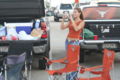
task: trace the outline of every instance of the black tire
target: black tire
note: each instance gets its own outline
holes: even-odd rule
[[[80,49],[80,58],[79,62],[82,63],[84,63],[85,59],[85,53],[83,49]]]

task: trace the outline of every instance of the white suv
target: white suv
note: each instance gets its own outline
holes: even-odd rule
[[[56,9],[54,13],[54,21],[59,21],[60,17],[61,19],[64,14],[65,13],[72,14],[73,10],[73,8],[72,4],[60,4]]]

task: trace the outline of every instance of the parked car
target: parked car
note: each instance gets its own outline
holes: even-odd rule
[[[73,8],[72,4],[63,4],[63,3],[59,5],[56,9],[54,13],[54,21],[60,21],[58,20],[62,18],[64,14],[72,14],[73,10]]]
[[[37,63],[39,64],[39,68],[41,69],[45,69],[46,68],[45,64],[46,62],[44,58],[45,57],[49,57],[50,43],[50,39],[49,26],[49,22],[45,16],[44,1],[45,0],[19,0],[21,1],[15,0],[10,0],[12,1],[7,0],[3,1],[5,0],[0,0],[0,24],[4,25],[5,27],[5,24],[3,23],[9,24],[13,24],[13,25],[17,24],[19,27],[19,24],[23,24],[22,25],[26,23],[30,23],[30,24],[32,23],[34,25],[36,22],[38,20],[45,23],[45,26],[41,26],[40,24],[42,23],[39,23],[39,25],[43,31],[43,33],[41,39],[36,41],[37,43],[33,45],[33,51],[34,55],[37,55],[38,58],[39,55],[39,59]],[[34,26],[31,26],[31,28],[32,27]],[[31,29],[32,32],[32,28]],[[35,57],[33,57],[35,58],[37,58]]]
[[[85,21],[85,28],[89,30],[94,33],[94,34],[93,38],[87,39],[85,39],[85,35],[83,33],[83,40],[80,41],[84,42],[80,44],[81,48],[80,57],[81,55],[80,59],[80,62],[84,62],[85,58],[85,54],[90,54],[91,52],[95,52],[95,53],[99,51],[101,51],[105,48],[111,49],[117,52],[118,51],[120,51],[120,26],[119,28],[120,24],[120,6],[116,5],[109,5],[105,4],[107,5],[103,5],[93,6],[89,5],[81,7],[84,15]]]
[[[116,0],[112,0],[110,1],[98,1],[97,4],[100,5],[104,5],[102,4],[106,5],[110,5],[108,6],[113,5],[120,5],[120,1]]]
[[[54,12],[52,11],[47,11],[46,14],[46,16],[54,16]]]

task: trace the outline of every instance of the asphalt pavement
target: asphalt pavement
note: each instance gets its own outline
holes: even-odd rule
[[[53,21],[53,17],[51,17],[49,18],[50,22],[50,37],[51,49],[49,53],[50,54],[50,58],[53,59],[58,59],[62,58],[66,56],[65,47],[65,43],[66,37],[68,33],[68,30],[61,30],[60,27],[60,22],[55,22]],[[85,67],[90,67],[98,65],[101,65],[102,63],[102,54],[98,53],[93,53],[90,55],[86,55],[85,58],[85,62],[79,65],[81,65]],[[120,75],[119,77],[120,73],[120,53],[116,53],[116,54],[113,70],[112,69],[111,74],[112,80],[120,80]],[[49,77],[48,73],[44,70],[40,70],[36,68],[33,68],[32,71],[32,79],[30,80],[49,80],[48,77]],[[58,64],[54,64],[51,69],[59,69],[64,67],[66,65]],[[79,77],[91,77],[94,76],[89,73],[84,73],[86,74],[79,74]],[[35,66],[39,66],[36,64],[34,63],[38,61],[33,61]]]
[[[51,42],[50,40],[51,44],[51,52],[50,50],[51,59],[58,59],[62,58],[66,56],[65,49],[65,41],[68,31],[69,30],[61,30],[60,27],[60,22],[55,22],[54,23],[53,18],[50,18],[50,32]],[[82,65],[86,67],[96,66],[97,65],[101,65],[102,63],[102,55],[99,53],[92,53],[91,55],[87,55],[85,56],[86,60],[85,58],[85,63],[81,64]],[[119,77],[120,71],[120,53],[116,53],[115,63],[114,64],[114,68],[111,72],[112,80],[120,80],[120,75]],[[46,71],[37,70],[33,70],[32,76],[32,80],[48,80],[48,75]],[[56,64],[51,67],[54,69],[59,69],[64,67],[66,65]],[[88,73],[83,74],[85,75],[81,74],[78,76],[82,77],[90,77],[94,76]]]

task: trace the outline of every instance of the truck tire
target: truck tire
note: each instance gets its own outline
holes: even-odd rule
[[[83,49],[80,49],[80,58],[79,62],[82,63],[84,63],[85,59],[85,53]]]

